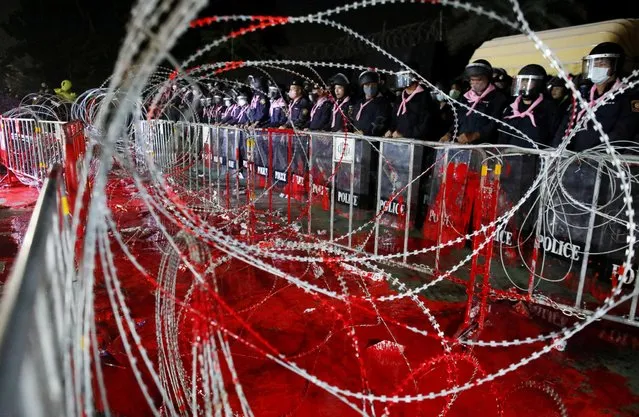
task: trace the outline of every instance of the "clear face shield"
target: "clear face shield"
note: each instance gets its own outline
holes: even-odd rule
[[[268,91],[269,97],[270,99],[274,99],[278,98],[279,94],[279,90],[278,87],[274,86],[269,86]]]
[[[418,78],[413,72],[409,71],[402,71],[394,74],[391,81],[392,88],[399,90],[406,88],[412,84],[418,82]]]
[[[258,78],[251,75],[247,77],[247,84],[249,84],[253,90],[259,90],[260,85],[259,80]]]
[[[582,62],[582,75],[596,84],[602,84],[615,74],[617,73],[620,56],[619,54],[597,54],[595,55],[590,55],[585,57]]]
[[[513,96],[521,96],[525,98],[535,96],[543,91],[544,85],[544,77],[540,75],[518,75],[513,81],[511,92]]]

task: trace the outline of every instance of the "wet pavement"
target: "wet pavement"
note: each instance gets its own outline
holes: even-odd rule
[[[356,391],[367,391],[381,396],[426,394],[450,386],[450,375],[455,375],[456,383],[465,383],[473,375],[492,374],[544,346],[540,344],[502,348],[468,348],[453,346],[451,354],[446,354],[439,339],[407,331],[407,325],[433,333],[433,329],[421,310],[409,300],[378,304],[375,311],[370,303],[353,298],[349,309],[341,302],[310,294],[264,272],[234,260],[223,264],[215,271],[220,297],[238,316],[216,313],[225,328],[261,348],[256,350],[237,340],[230,340],[239,379],[256,416],[348,416],[356,414],[336,398],[264,357],[268,345],[329,384]],[[569,341],[564,351],[556,350],[514,372],[461,394],[446,416],[499,416],[538,417],[562,415],[555,396],[561,399],[569,416],[639,416],[639,334],[627,326],[598,323]],[[122,250],[112,243],[118,274],[142,342],[154,362],[158,351],[155,327],[155,293],[160,262],[170,250],[128,179],[113,178],[107,191],[116,222],[128,246],[151,276],[145,276],[135,269]],[[99,341],[110,406],[117,417],[151,416],[136,382],[113,317],[103,281],[98,276],[95,302]],[[521,339],[546,333],[573,322],[558,311],[504,301],[492,303],[481,340]],[[5,200],[0,210],[0,280],[4,280],[21,243],[37,193],[30,189],[0,190],[0,201]],[[319,277],[309,275],[305,264],[277,263],[277,267],[336,292],[342,289],[337,276],[346,273],[349,292],[360,297],[366,292],[376,297],[395,293],[387,283],[349,275],[337,266],[324,268]],[[454,334],[464,318],[464,293],[457,284],[446,283],[419,297],[440,322],[446,335]],[[444,399],[391,406],[392,416],[435,416],[445,407]],[[176,297],[198,314],[211,314],[210,308],[186,296],[193,279],[182,267],[177,269]],[[188,368],[193,337],[198,333],[191,324],[193,318],[186,314],[179,333],[180,356]],[[382,250],[397,250],[405,242],[393,233],[381,233]],[[432,278],[412,272],[398,272],[409,286],[420,285]],[[327,222],[320,205],[315,214],[320,232]],[[275,227],[269,230],[269,239],[291,236]],[[239,404],[231,382],[227,387],[232,405]],[[227,229],[228,233],[240,235],[241,227]],[[275,204],[284,211],[288,205],[281,201]],[[207,220],[220,227],[219,217]],[[352,338],[358,340],[358,357]],[[158,392],[150,392],[156,402],[159,398]],[[211,248],[214,259],[222,256]],[[376,406],[377,416],[384,407]]]

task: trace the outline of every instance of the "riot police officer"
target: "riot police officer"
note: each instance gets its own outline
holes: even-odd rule
[[[335,132],[340,131],[350,131],[352,128],[351,118],[353,113],[353,105],[349,93],[350,83],[347,77],[343,73],[338,73],[329,79],[329,84],[331,85],[335,100],[333,104],[331,119],[331,131]]]
[[[213,96],[213,109],[211,114],[212,116],[211,118],[214,123],[219,123],[221,120],[224,113],[226,109],[226,105],[224,104],[222,95],[217,91]]]
[[[505,109],[503,118],[504,122],[522,132],[528,138],[536,143],[538,147],[542,148],[550,145],[554,136],[556,109],[556,105],[543,94],[547,75],[544,68],[536,64],[531,64],[523,67],[519,72],[512,85],[512,95],[516,98],[512,104]],[[517,132],[502,128],[499,134],[499,143],[517,146],[525,148],[535,148],[531,142],[519,137]]]
[[[620,77],[625,57],[625,52],[619,44],[611,42],[604,42],[592,49],[589,55],[584,58],[582,76],[590,80],[593,84],[585,98],[588,102],[589,107],[593,108],[606,97],[607,103],[595,110],[596,119],[601,125],[603,130],[612,142],[616,142],[619,146],[624,141],[632,141],[636,134],[639,122],[639,100],[630,92],[615,94],[622,85]],[[576,121],[574,128],[578,129],[567,148],[579,152],[592,148],[600,144],[600,135],[593,127],[593,121],[585,121],[585,110],[578,108]],[[559,146],[563,140],[563,136],[570,127],[570,114],[566,114],[554,140],[554,145]]]
[[[310,119],[309,130],[316,131],[326,131],[330,130],[331,118],[331,112],[333,105],[329,98],[329,93],[320,84],[314,84],[310,96],[313,105],[310,112]]]
[[[435,133],[438,122],[436,114],[437,113],[436,104],[432,99],[430,94],[419,83],[417,76],[412,71],[403,71],[396,74],[396,87],[403,90],[398,98],[392,110],[392,120],[390,128],[386,133],[385,137],[399,138],[404,137],[418,139],[432,139],[431,135]]]
[[[264,78],[260,76],[249,76],[249,83],[251,87],[253,95],[249,106],[248,115],[248,123],[254,127],[259,127],[268,124],[269,120],[269,108],[270,106],[269,101],[264,92],[266,88],[266,83]]]
[[[501,68],[494,68],[492,77],[493,83],[497,89],[501,91],[504,95],[508,95],[510,92],[513,79],[508,74],[505,69]]]
[[[282,96],[280,88],[274,84],[269,84],[268,92],[270,101],[269,116],[269,120],[268,127],[277,128],[285,124],[287,120],[286,111],[286,102]]]
[[[220,122],[222,124],[232,124],[235,122],[236,118],[239,113],[239,108],[235,101],[235,97],[234,99],[236,93],[232,90],[229,90],[224,98],[224,102],[226,109],[222,115]]]
[[[237,95],[237,104],[238,108],[237,113],[233,119],[227,124],[242,126],[249,124],[249,106],[247,96],[244,92]]]
[[[303,129],[308,126],[310,115],[310,104],[304,93],[304,85],[302,81],[298,80],[294,80],[290,85],[289,92],[289,99],[291,100],[288,106],[288,121],[280,128],[288,128]]]
[[[496,122],[484,116],[488,115],[496,119],[500,119],[507,104],[507,99],[491,82],[493,72],[492,67],[488,61],[480,59],[466,66],[465,75],[469,78],[471,89],[460,98],[459,102],[468,106],[471,110],[461,106],[457,112],[459,119],[459,124],[457,141],[462,144],[496,143],[498,126]],[[450,131],[439,140],[443,143],[456,138],[451,137],[454,132]]]
[[[554,76],[549,82],[547,87],[548,89],[548,94],[553,100],[557,107],[557,115],[562,118],[568,111],[570,107],[571,103],[571,96],[568,90],[565,85],[565,83],[560,77]]]
[[[364,94],[364,98],[354,107],[353,114],[353,121],[356,133],[371,136],[382,136],[387,130],[390,123],[390,104],[379,89],[380,78],[378,73],[374,71],[363,71],[359,77],[359,82]]]

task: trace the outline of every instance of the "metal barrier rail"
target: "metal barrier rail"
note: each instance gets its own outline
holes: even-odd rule
[[[68,298],[68,293],[74,274],[66,268],[73,264],[69,238],[69,217],[64,205],[64,186],[61,169],[56,165],[46,180],[33,213],[26,235],[0,302],[0,394],[0,410],[2,415],[39,417],[68,415],[68,402],[72,378],[71,362],[68,356],[74,328],[71,315],[72,303]]]
[[[487,145],[454,146],[409,139],[388,139],[340,133],[304,132],[151,121],[141,123],[136,131],[135,148],[166,175],[179,183],[187,190],[227,208],[250,202],[257,207],[286,210],[288,222],[304,222],[308,233],[324,235],[335,244],[376,255],[398,252],[403,254],[399,260],[403,266],[438,275],[452,267],[450,250],[463,252],[468,232],[499,217],[523,196],[542,164],[566,164],[566,157],[558,158],[549,151]],[[603,250],[605,235],[596,226],[610,220],[601,210],[586,214],[588,223],[576,226],[560,216],[568,203],[562,195],[547,189],[546,180],[506,227],[496,231],[494,242],[484,243],[486,234],[477,234],[470,247],[478,253],[470,264],[469,278],[450,276],[452,280],[466,287],[470,304],[485,305],[487,297],[517,299],[549,305],[567,313],[590,314],[594,306],[585,283],[595,280],[592,262],[594,252]],[[590,179],[593,186],[579,197],[586,207],[601,207],[597,200],[614,194],[609,185],[605,194],[600,194],[602,166],[596,168],[592,177],[583,176],[588,169],[584,162],[577,161],[574,171],[561,180],[568,194],[577,194]],[[547,269],[547,259],[564,263],[565,253],[575,257],[578,251],[579,269],[578,281],[567,296],[549,285],[547,277],[559,274]],[[525,266],[523,279],[518,282],[491,274],[490,259],[503,256],[514,251],[518,261]],[[627,312],[612,313],[605,318],[637,326],[636,308],[638,299],[635,295]],[[436,246],[432,258],[412,255],[423,246]],[[604,282],[620,276],[608,258]],[[622,222],[615,220],[616,230],[618,243],[624,241]],[[639,158],[629,156],[624,158],[628,167],[638,165]],[[386,247],[389,234],[393,236],[392,248]],[[524,243],[522,229],[530,229]],[[635,280],[630,290],[639,292]],[[557,175],[557,167],[551,166],[552,175]],[[326,216],[328,224],[317,225]],[[622,244],[612,252],[623,252]],[[481,294],[474,302],[470,294]],[[425,175],[417,177],[425,169],[430,171]]]
[[[9,179],[14,178],[27,185],[41,185],[46,178],[48,170],[55,164],[63,162],[63,132],[62,127],[65,122],[42,121],[31,119],[0,118],[0,164],[5,166],[9,172]]]

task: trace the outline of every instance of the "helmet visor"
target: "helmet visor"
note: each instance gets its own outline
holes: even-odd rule
[[[534,93],[538,93],[543,91],[544,85],[544,77],[540,75],[518,75],[513,82],[511,92],[513,96],[529,96]]]
[[[410,71],[402,71],[394,74],[391,81],[391,86],[396,89],[403,89],[409,86],[413,83],[419,81],[416,75]]]
[[[598,54],[594,55],[589,55],[582,59],[582,73],[584,77],[594,82],[599,82],[606,72],[607,68],[607,76],[609,77],[617,73],[618,66],[620,55],[616,54]]]

